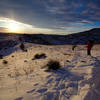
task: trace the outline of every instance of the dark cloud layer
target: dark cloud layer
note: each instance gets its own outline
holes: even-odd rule
[[[68,27],[72,25],[74,24],[72,23],[79,23],[83,24],[97,22],[95,21],[100,21],[100,0],[0,0],[0,15],[1,17],[5,17],[12,18],[25,23],[35,25],[37,27],[44,28],[59,29],[64,26]]]

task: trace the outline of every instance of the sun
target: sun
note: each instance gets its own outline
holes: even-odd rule
[[[15,24],[11,24],[9,27],[9,29],[11,32],[15,32],[19,29],[18,28]]]
[[[19,29],[18,24],[14,21],[10,21],[8,27],[9,31],[11,32],[15,32],[15,33],[19,31]]]

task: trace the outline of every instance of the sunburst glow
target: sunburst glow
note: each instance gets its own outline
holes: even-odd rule
[[[12,32],[18,32],[19,30],[18,24],[14,21],[10,21],[8,27],[9,31]]]
[[[52,34],[52,29],[40,28],[36,27],[33,25],[28,24],[24,23],[14,20],[13,20],[9,18],[0,18],[0,24],[1,22],[0,27],[2,27],[2,30],[0,30],[2,32],[6,32],[10,33],[8,32],[13,33],[31,33],[29,34],[34,33],[38,33],[43,32],[44,33],[49,32],[47,33],[51,32]]]

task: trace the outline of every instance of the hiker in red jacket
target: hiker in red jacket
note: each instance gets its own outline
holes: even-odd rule
[[[87,49],[87,55],[91,55],[91,50],[93,46],[93,41],[92,40],[88,40]]]

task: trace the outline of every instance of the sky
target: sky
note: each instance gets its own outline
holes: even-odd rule
[[[100,28],[100,0],[0,0],[0,32],[4,32],[19,33],[37,33],[56,34],[67,34],[74,33],[87,30],[94,28]]]

